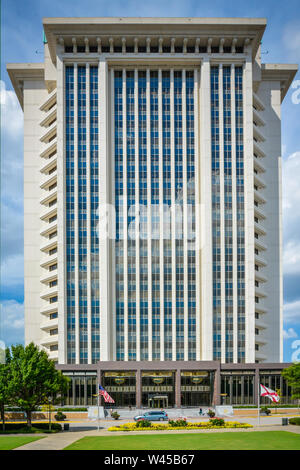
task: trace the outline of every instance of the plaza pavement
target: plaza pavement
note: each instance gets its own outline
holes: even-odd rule
[[[71,430],[60,433],[48,435],[44,439],[38,440],[17,448],[16,450],[62,450],[74,442],[84,437],[91,436],[109,436],[128,435],[128,432],[111,432],[106,429],[118,423],[109,419],[102,419],[100,422],[100,430],[97,429],[97,422],[88,421],[74,422],[69,422]],[[236,417],[225,419],[228,421],[237,421],[252,424],[254,428],[244,429],[226,429],[226,432],[241,432],[264,431],[289,431],[300,435],[300,427],[290,425],[282,427],[281,416],[261,417],[260,426],[258,426],[257,418],[243,417]],[[151,434],[182,433],[207,433],[224,432],[224,429],[202,430],[188,430],[181,429],[177,431],[151,431]],[[129,435],[137,435],[150,433],[148,431],[132,431]],[[132,419],[122,419],[117,422],[119,423],[132,421]],[[193,418],[189,421],[200,421],[200,419]],[[208,419],[201,419],[202,422]]]

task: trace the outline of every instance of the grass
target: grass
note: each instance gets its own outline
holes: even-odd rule
[[[29,443],[44,438],[39,436],[35,437],[31,436],[0,436],[0,450],[11,450]]]
[[[85,437],[68,446],[65,450],[300,450],[300,435],[284,431],[260,431],[258,432],[251,432],[197,433],[190,435],[185,434],[157,435],[111,436],[113,437],[100,436]]]

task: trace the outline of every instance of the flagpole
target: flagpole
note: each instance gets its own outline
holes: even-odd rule
[[[99,383],[98,386],[98,390],[97,397],[98,413],[98,432],[99,430],[99,426],[100,428],[99,423],[99,418],[100,412],[99,414],[100,408],[99,409],[100,402],[99,404],[100,400],[99,387]]]
[[[258,379],[258,426],[260,426],[260,382]]]

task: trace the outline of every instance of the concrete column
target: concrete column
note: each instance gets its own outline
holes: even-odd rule
[[[98,90],[99,112],[98,122],[99,134],[99,148],[98,153],[99,157],[99,199],[100,219],[104,216],[107,205],[109,202],[109,186],[110,182],[109,175],[109,157],[110,159],[108,144],[108,96],[107,92],[108,86],[108,66],[106,61],[102,59],[99,63],[98,74]],[[105,361],[110,360],[111,350],[111,329],[110,294],[110,287],[111,289],[109,274],[110,274],[109,265],[109,242],[108,235],[101,234],[99,238],[99,278],[100,300],[100,360]],[[99,220],[99,224],[104,224],[102,220]]]
[[[175,224],[175,149],[174,126],[174,71],[172,68],[170,71],[170,129],[171,151],[171,220],[171,240],[172,262],[172,360],[176,362],[176,284],[176,259]]]
[[[175,407],[177,408],[181,408],[181,373],[180,369],[177,369],[175,373]]]
[[[224,127],[223,104],[223,67],[220,63],[219,70],[219,135],[220,157],[220,234],[221,262],[221,362],[225,363],[225,351],[226,347],[225,340],[226,331],[225,318],[225,248],[225,225],[224,202]]]
[[[233,362],[237,364],[238,354],[238,315],[237,292],[237,216],[236,186],[236,133],[235,100],[235,66],[233,63],[231,66],[231,146],[232,176],[232,237],[233,259],[233,280],[232,278],[233,286]]]
[[[189,349],[188,344],[188,238],[187,240],[188,232],[187,205],[187,147],[186,124],[186,71],[184,68],[182,71],[182,137],[183,159],[183,226],[182,224],[183,232],[183,243],[184,285],[185,286],[184,293],[184,360],[187,361],[188,359],[188,353]]]
[[[160,360],[163,361],[164,359],[164,225],[163,202],[163,137],[162,102],[162,71],[163,70],[159,69],[158,74],[158,119],[159,141],[159,216],[160,224],[159,233],[160,267]]]
[[[204,226],[203,241],[200,252],[201,276],[201,295],[200,299],[201,311],[201,327],[202,343],[201,360],[213,360],[213,313],[212,300],[213,296],[212,289],[212,249],[211,192],[211,127],[210,78],[210,65],[209,58],[204,58],[201,66],[200,87],[200,105],[199,110],[200,120],[200,156],[199,160],[200,172],[200,194],[201,206],[203,209],[203,216],[201,220]]]
[[[252,76],[252,59],[250,53],[243,67],[243,106],[244,120],[243,124],[244,130],[244,196],[245,218],[245,363],[255,363],[255,303],[254,299],[255,295],[255,272],[254,267],[255,263],[254,248],[254,183],[253,160],[253,109],[252,105],[253,101]]]
[[[217,406],[221,404],[221,399],[220,395],[221,393],[221,379],[220,368],[219,368],[215,370],[214,381],[213,395],[212,404],[215,406]]]
[[[199,131],[200,118],[199,107],[199,70],[195,68],[194,73],[194,128],[195,142],[194,146],[195,160],[195,222],[196,226],[195,243],[196,282],[196,360],[200,361],[202,357],[201,325],[201,273],[200,252],[202,240],[202,232],[203,228],[201,222],[200,190],[200,178]]]
[[[66,248],[65,237],[66,228],[65,217],[65,203],[66,199],[65,195],[66,187],[65,180],[66,176],[65,165],[65,111],[64,74],[64,66],[61,58],[58,54],[57,59],[57,153],[62,157],[57,159],[57,219],[59,228],[57,236],[58,238],[58,342],[59,346],[58,355],[58,360],[59,364],[65,364],[67,361],[67,320],[66,297],[66,261],[65,252]]]
[[[136,408],[141,408],[142,402],[142,385],[141,374],[141,370],[139,369],[140,370],[136,370]]]

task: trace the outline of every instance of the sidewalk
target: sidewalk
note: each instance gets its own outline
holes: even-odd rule
[[[84,437],[91,436],[111,436],[149,434],[150,431],[124,432],[110,432],[105,429],[98,430],[94,430],[73,432],[66,432],[50,435],[45,438],[25,445],[14,450],[62,450],[74,442]],[[184,430],[172,431],[151,431],[151,435],[154,434],[181,433],[198,433],[241,432],[264,431],[286,431],[300,434],[300,426],[285,426],[275,425],[271,426],[267,425],[261,425],[260,427],[256,426],[249,429],[226,429],[226,432],[224,429],[204,430],[192,430],[188,431]],[[116,442],[116,448],[117,446],[117,440]]]

